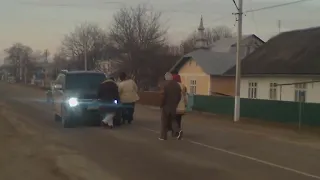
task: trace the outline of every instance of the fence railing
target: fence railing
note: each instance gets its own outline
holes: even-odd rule
[[[253,99],[241,99],[241,106],[240,113],[241,117],[257,119],[273,122],[288,123],[295,124],[301,128],[301,125],[316,126],[320,126],[320,104],[282,101],[261,100]],[[189,95],[189,100],[188,109],[217,114],[229,115],[232,116],[234,112],[234,97],[213,96]],[[160,92],[140,92],[140,99],[139,103],[147,105],[156,106],[160,105]]]

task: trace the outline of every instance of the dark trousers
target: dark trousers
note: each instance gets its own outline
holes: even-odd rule
[[[176,118],[176,115],[174,111],[174,113],[166,112],[163,110],[162,109],[161,118],[161,132],[160,137],[164,139],[167,139],[167,133],[170,127],[173,133],[173,134],[177,134],[180,130],[180,128],[175,118]]]
[[[175,119],[176,123],[177,123],[179,128],[181,129],[181,123],[183,114],[176,114]],[[168,131],[172,131],[172,127],[170,123],[169,126]]]
[[[133,120],[133,117],[135,108],[135,104],[134,102],[132,103],[123,103],[123,110],[122,115],[123,121],[128,121],[130,124]]]
[[[181,129],[181,125],[182,117],[184,115],[180,114],[176,114],[176,118],[175,118],[177,122],[179,128]]]

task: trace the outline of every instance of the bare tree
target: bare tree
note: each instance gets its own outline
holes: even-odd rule
[[[4,50],[7,55],[5,58],[8,60],[11,65],[11,74],[16,77],[17,80],[22,80],[21,77],[22,77],[25,81],[28,75],[28,72],[30,72],[30,68],[32,67],[31,59],[30,57],[33,51],[31,47],[24,45],[21,43],[15,43],[10,47]]]
[[[151,77],[159,76],[157,69],[165,64],[165,58],[160,56],[167,55],[165,50],[167,50],[166,43],[166,29],[162,28],[160,21],[161,13],[148,10],[144,5],[139,5],[134,8],[121,8],[114,16],[114,22],[109,33],[109,37],[115,49],[120,60],[118,71],[123,71],[129,73],[136,81],[140,87],[150,86],[150,81],[158,81]]]
[[[105,32],[98,25],[89,23],[84,23],[76,27],[74,31],[66,35],[62,43],[62,48],[63,52],[66,57],[74,62],[78,69],[84,69],[84,64],[85,56],[87,57],[88,69],[91,70],[95,68],[96,61],[99,60],[104,59],[107,55],[105,51],[107,47],[107,37]]]
[[[208,44],[212,44],[216,41],[222,38],[225,38],[232,37],[232,31],[229,27],[225,26],[217,26],[217,27],[205,30],[205,38],[207,39],[208,43]],[[197,33],[196,31],[189,35],[189,36],[186,40],[182,41],[181,46],[181,47],[183,50],[184,54],[186,54],[194,50],[197,38]]]
[[[68,68],[70,62],[67,55],[64,53],[65,51],[61,49],[59,49],[58,52],[55,53],[53,57],[53,62],[54,68],[53,73],[52,71],[53,77],[51,78],[55,79],[58,74],[61,70],[68,69]]]

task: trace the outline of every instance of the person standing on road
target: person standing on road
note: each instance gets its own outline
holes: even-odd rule
[[[174,81],[171,73],[166,73],[165,76],[165,80],[161,93],[161,99],[162,99],[160,107],[161,109],[161,134],[159,138],[159,140],[166,140],[167,136],[168,128],[171,126],[173,133],[178,139],[182,138],[183,133],[179,127],[177,121],[175,120],[176,112],[179,103],[181,98],[181,89],[179,84],[175,81]]]
[[[176,74],[174,76],[173,74],[173,79],[180,85],[181,91],[181,98],[177,108],[176,114],[176,118],[175,119],[177,122],[180,129],[181,129],[181,125],[182,117],[186,112],[186,107],[188,102],[187,99],[187,90],[185,85],[183,84],[182,84],[180,75]]]
[[[101,83],[98,92],[98,99],[101,100],[102,105],[100,108],[101,114],[103,118],[102,122],[101,120],[101,124],[104,128],[105,127],[113,128],[114,124],[113,123],[115,114],[116,116],[117,108],[119,107],[116,107],[114,102],[116,101],[118,103],[120,99],[118,88],[118,86],[114,80],[115,79],[111,77]]]
[[[126,73],[122,72],[124,73],[121,73],[119,79],[120,77],[119,89],[120,99],[122,103],[123,107],[123,111],[122,115],[124,124],[126,120],[130,125],[133,120],[134,110],[136,101],[140,100],[139,99],[138,92],[138,88],[135,82],[131,79],[127,77]]]

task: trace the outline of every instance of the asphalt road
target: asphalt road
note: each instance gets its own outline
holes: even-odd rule
[[[304,134],[302,135],[292,131],[280,129],[273,129],[251,125],[239,125],[214,119],[214,116],[194,115],[186,115],[184,124],[185,138],[181,141],[170,139],[166,141],[158,141],[159,117],[159,111],[138,105],[133,125],[126,125],[116,129],[109,130],[98,127],[78,127],[70,129],[63,129],[60,123],[54,122],[50,105],[46,104],[44,92],[40,90],[16,85],[10,85],[0,82],[0,104],[1,108],[0,125],[0,144],[1,148],[0,153],[0,179],[13,180],[22,179],[26,180],[45,178],[49,180],[145,180],[197,180],[201,179],[238,180],[305,180],[320,179],[320,138]]]

